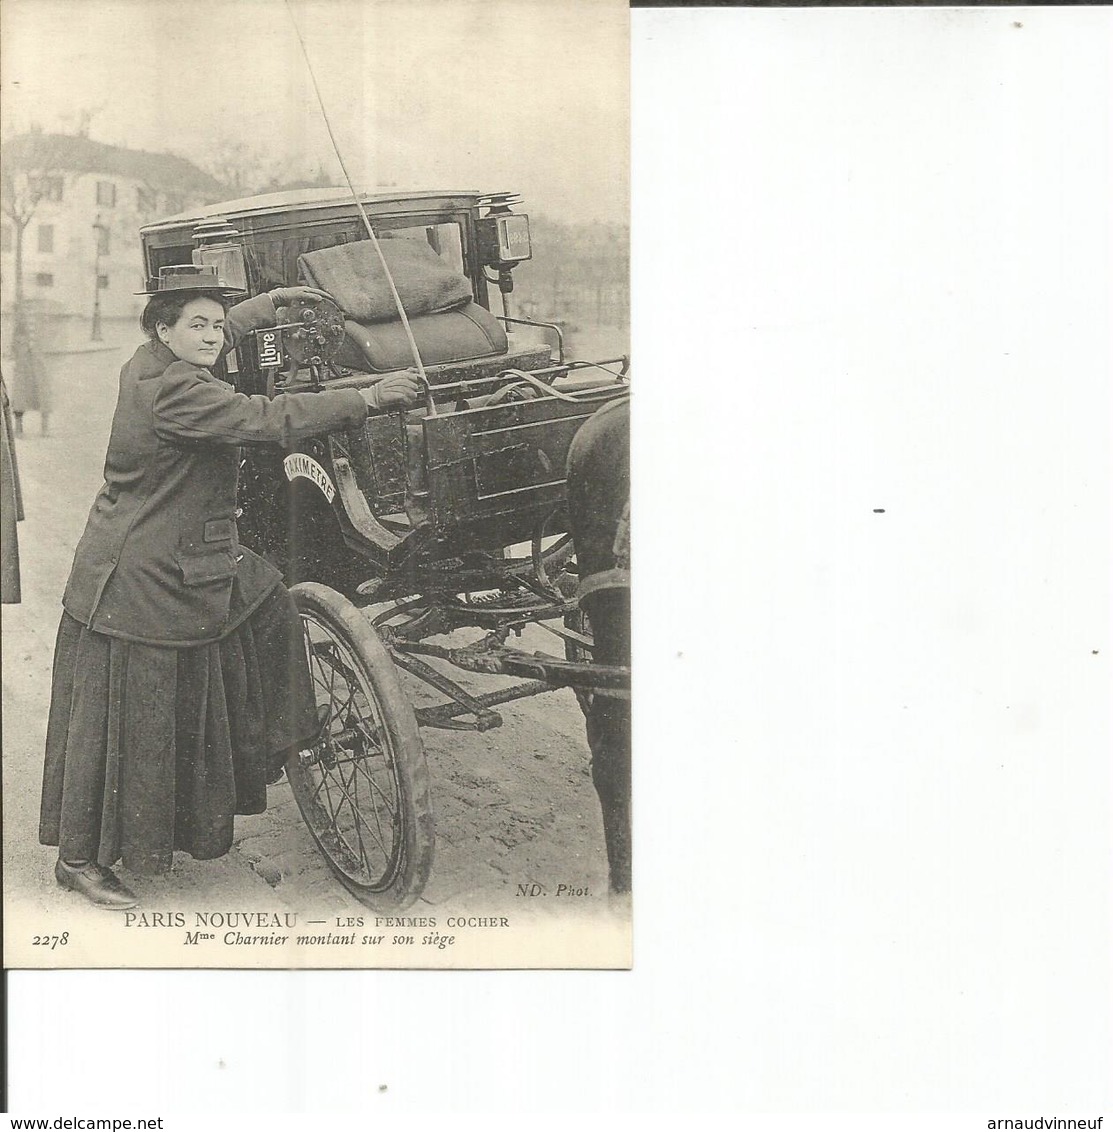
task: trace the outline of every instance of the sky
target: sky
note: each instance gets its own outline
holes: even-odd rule
[[[289,166],[297,177],[321,164],[332,178],[340,175],[292,20],[300,27],[341,152],[357,184],[520,191],[530,210],[575,222],[627,220],[629,192],[629,121],[628,8],[619,0],[292,0],[102,0],[5,0],[0,9],[0,114],[5,134],[22,131],[31,123],[71,132],[83,110],[92,112],[90,136],[104,142],[180,154],[205,165],[206,156],[237,142]]]

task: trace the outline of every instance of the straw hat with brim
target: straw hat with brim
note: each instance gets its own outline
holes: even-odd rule
[[[202,294],[219,294],[230,298],[246,294],[243,288],[229,286],[221,281],[215,265],[173,265],[160,268],[158,277],[149,279],[147,290],[135,294],[142,296],[151,296],[179,291],[196,292]]]

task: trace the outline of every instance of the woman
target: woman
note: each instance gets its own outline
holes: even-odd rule
[[[7,389],[0,377],[0,471],[0,602],[12,604],[21,602],[21,586],[17,523],[24,518],[18,468]]]
[[[176,848],[203,860],[222,856],[232,846],[233,816],[264,811],[267,782],[276,778],[289,753],[313,742],[320,730],[296,608],[276,569],[239,543],[234,514],[240,445],[293,445],[305,437],[359,426],[368,413],[412,407],[421,391],[413,375],[390,376],[369,389],[248,397],[209,372],[221,353],[246,332],[275,323],[275,307],[324,294],[311,288],[281,288],[225,310],[233,293],[203,268],[165,269],[140,319],[148,340],[123,368],[105,465],[105,481],[93,505],[67,584],[55,655],[40,821],[40,842],[58,846],[57,883],[108,909],[134,907],[137,899],[111,870],[116,861],[139,873],[166,873]]]
[[[11,349],[13,357],[11,400],[11,411],[14,418],[15,435],[20,436],[23,432],[23,417],[26,411],[37,411],[40,415],[40,431],[43,436],[49,435],[49,417],[52,405],[52,393],[50,375],[43,361],[41,346],[41,310],[36,302],[25,300],[17,304],[14,313]]]

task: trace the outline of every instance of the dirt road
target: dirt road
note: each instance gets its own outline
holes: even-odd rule
[[[600,814],[592,786],[582,717],[571,692],[561,691],[505,708],[503,728],[483,734],[428,731],[424,733],[434,790],[438,846],[431,881],[415,910],[447,906],[495,907],[511,899],[520,884],[573,885],[589,889],[588,905],[605,901],[606,873]],[[23,604],[3,607],[3,740],[5,889],[43,911],[69,907],[79,898],[59,890],[52,877],[54,851],[37,843],[37,816],[53,645],[65,578],[91,502],[99,486],[119,368],[132,346],[64,357],[55,368],[55,409],[48,438],[40,435],[37,416],[28,414],[17,450],[27,515],[19,530],[23,580]],[[197,862],[179,853],[170,876],[154,879],[123,874],[147,906],[232,907],[238,900],[299,909],[324,906],[329,912],[364,911],[334,880],[312,843],[285,782],[272,789],[267,814],[238,820],[236,847],[218,862]]]

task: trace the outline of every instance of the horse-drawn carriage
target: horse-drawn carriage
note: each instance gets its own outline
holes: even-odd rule
[[[319,283],[339,302],[305,302],[281,311],[279,326],[247,337],[222,363],[218,375],[250,394],[366,386],[409,366],[416,346],[428,381],[424,409],[370,417],[360,429],[317,437],[288,452],[245,451],[240,469],[240,540],[278,564],[291,585],[302,615],[311,674],[328,718],[319,741],[286,764],[291,788],[314,840],[343,884],[371,908],[402,908],[418,897],[433,867],[434,819],[421,727],[484,731],[500,724],[499,705],[564,686],[581,694],[629,695],[628,666],[592,664],[590,628],[576,602],[578,579],[566,508],[566,458],[574,435],[598,409],[629,394],[626,357],[572,362],[565,357],[558,329],[511,316],[512,266],[530,255],[528,221],[508,194],[438,193],[362,196],[359,201],[381,249],[376,268],[360,209],[347,191],[321,189],[274,194],[215,205],[145,227],[141,232],[147,273],[182,262],[216,266],[225,282],[255,293],[300,282]],[[509,642],[531,624],[552,633],[556,653],[527,652]],[[490,692],[467,690],[451,670],[518,677]],[[400,668],[437,693],[436,702],[415,708],[402,689]],[[380,294],[383,273],[409,316],[403,325]],[[503,297],[501,316],[490,311],[489,282]]]

